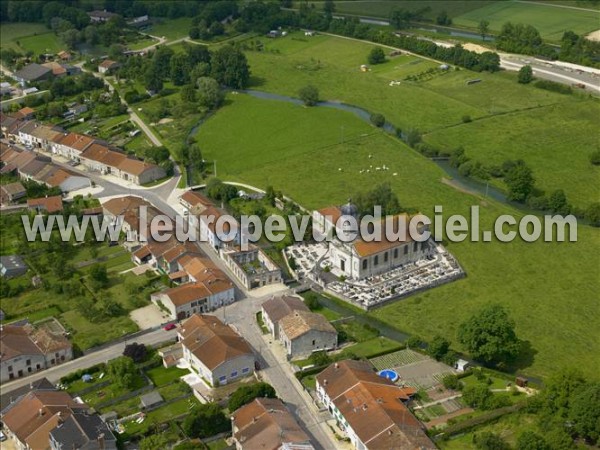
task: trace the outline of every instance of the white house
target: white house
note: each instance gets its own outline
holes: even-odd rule
[[[198,375],[213,387],[230,383],[253,374],[254,370],[255,359],[249,344],[230,327],[224,324],[215,316],[194,314],[184,322],[178,332],[179,340],[183,350],[183,358]]]

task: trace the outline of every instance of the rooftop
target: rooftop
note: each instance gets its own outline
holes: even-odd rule
[[[337,335],[337,331],[335,329],[327,320],[323,315],[307,311],[298,310],[289,314],[280,320],[279,325],[281,333],[285,334],[289,340],[295,339],[311,331],[316,331],[335,334]]]
[[[211,371],[225,362],[243,355],[252,355],[252,351],[247,342],[230,327],[224,324],[215,316],[195,314],[184,322],[179,332],[182,344]]]
[[[293,296],[282,296],[278,297],[275,297],[263,303],[262,307],[272,323],[277,323],[284,317],[294,311],[309,311],[309,309],[301,298]]]

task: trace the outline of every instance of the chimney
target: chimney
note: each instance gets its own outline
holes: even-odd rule
[[[97,440],[98,442],[98,446],[100,450],[105,450],[105,437],[104,433],[100,433],[98,436]]]
[[[38,413],[39,417],[43,416],[43,409],[40,408],[38,411]]]

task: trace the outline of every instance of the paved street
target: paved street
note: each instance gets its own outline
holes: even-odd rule
[[[75,371],[89,367],[115,358],[121,356],[126,345],[130,343],[135,342],[151,346],[152,345],[175,340],[176,334],[176,330],[167,331],[160,329],[108,347],[46,370],[23,378],[2,384],[2,390],[3,394],[10,391],[24,386],[34,381],[45,377],[52,382],[56,383],[64,376]]]

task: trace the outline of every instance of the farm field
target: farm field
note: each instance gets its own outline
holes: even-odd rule
[[[218,160],[220,178],[244,182],[261,187],[272,185],[308,208],[317,208],[332,204],[339,204],[358,191],[364,191],[379,183],[389,182],[402,204],[433,216],[433,205],[444,205],[444,215],[459,214],[469,215],[470,205],[480,205],[481,229],[489,229],[499,214],[520,214],[510,207],[459,192],[440,181],[446,174],[435,165],[400,142],[365,123],[351,114],[321,107],[310,108],[269,100],[262,100],[240,94],[229,96],[227,105],[203,124],[197,136],[203,144],[203,157]],[[559,244],[514,242],[510,244],[461,242],[449,244],[448,249],[456,256],[467,273],[467,278],[391,304],[371,314],[400,330],[430,338],[442,330],[445,336],[455,343],[457,326],[486,303],[500,303],[507,307],[517,324],[517,334],[530,343],[532,350],[519,364],[527,373],[544,376],[561,366],[580,366],[590,377],[600,372],[600,359],[588,355],[600,353],[600,340],[588,332],[599,327],[596,294],[600,286],[596,271],[600,237],[596,230],[580,225],[577,243]],[[368,168],[370,164],[387,165],[391,171],[359,174],[360,169]],[[340,143],[341,123],[345,124],[345,143]],[[578,286],[579,294],[576,302],[571,295],[573,286]],[[319,135],[321,146],[312,140]]]
[[[543,39],[558,41],[562,38],[564,31],[570,30],[584,35],[599,28],[600,18],[600,12],[594,12],[578,9],[567,8],[545,4],[538,4],[527,2],[505,1],[498,1],[457,16],[453,16],[453,23],[458,26],[476,29],[482,19],[489,20],[491,31],[496,32],[500,30],[503,24],[507,22],[529,24],[537,28]]]
[[[488,165],[490,153],[494,152],[493,162],[499,159],[521,159],[530,164],[541,187],[553,190],[564,189],[568,197],[576,206],[585,207],[599,196],[589,191],[590,181],[599,175],[598,168],[589,167],[589,155],[596,144],[593,139],[596,134],[596,125],[593,119],[600,109],[600,102],[582,97],[559,94],[516,83],[516,75],[511,73],[474,73],[466,70],[450,71],[419,82],[405,81],[406,76],[419,74],[439,64],[417,57],[404,55],[377,66],[367,73],[360,72],[359,67],[366,62],[366,55],[374,45],[321,35],[310,38],[293,34],[288,38],[268,41],[264,39],[265,51],[247,51],[253,74],[253,89],[295,96],[301,87],[311,83],[319,88],[321,99],[339,101],[365,108],[371,112],[384,114],[387,120],[402,130],[416,129],[426,135],[424,139],[450,150],[464,144],[468,157]],[[495,142],[507,141],[498,135],[496,124],[500,124],[504,131],[509,128],[513,144],[515,136],[524,136],[527,142],[526,153],[512,145],[503,145],[500,152]],[[549,110],[555,118],[562,113],[565,118],[559,118],[561,125],[552,131],[552,143],[549,149],[545,134],[548,122],[545,114]],[[465,81],[476,78],[481,79],[480,83],[468,86]],[[391,80],[401,81],[401,85],[389,86]],[[472,122],[463,124],[463,116],[469,116]],[[540,161],[546,155],[553,155]]]

